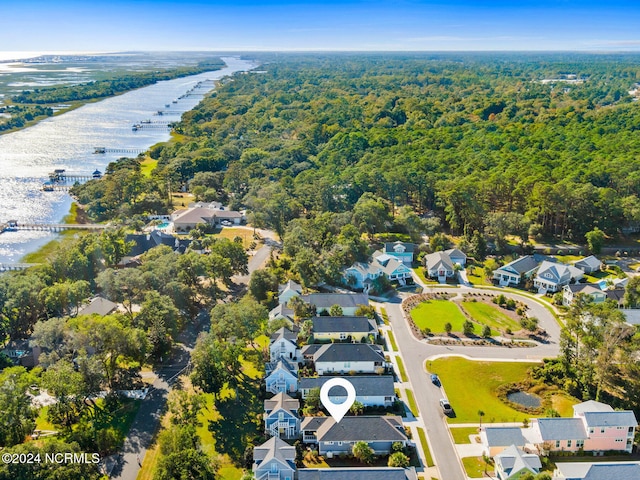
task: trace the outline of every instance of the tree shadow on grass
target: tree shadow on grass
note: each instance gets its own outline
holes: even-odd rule
[[[263,403],[259,396],[259,389],[255,384],[245,383],[238,386],[237,397],[233,396],[217,401],[216,406],[222,418],[217,421],[209,421],[208,430],[212,433],[216,441],[216,452],[220,454],[228,454],[235,465],[242,465],[244,453],[248,445],[259,443],[262,438],[262,423]]]

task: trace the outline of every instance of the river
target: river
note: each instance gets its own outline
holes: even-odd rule
[[[84,106],[64,114],[46,119],[31,127],[11,133],[0,135],[0,224],[12,219],[25,223],[58,223],[69,211],[72,199],[63,191],[44,192],[41,187],[54,169],[65,169],[68,174],[89,174],[95,170],[103,171],[108,163],[118,158],[135,154],[114,153],[94,154],[95,147],[105,147],[109,149],[146,149],[159,142],[167,141],[170,137],[168,128],[143,128],[137,131],[132,131],[132,125],[145,121],[177,121],[181,115],[169,113],[189,111],[199,103],[204,92],[213,89],[212,82],[207,82],[193,92],[199,94],[180,98],[199,82],[219,79],[239,71],[245,71],[256,67],[254,63],[234,57],[224,57],[227,66],[220,70],[162,82]],[[46,232],[23,231],[13,232],[6,231],[0,234],[0,263],[18,262],[25,254],[35,250],[56,236]],[[153,115],[160,110],[167,112],[163,116]]]

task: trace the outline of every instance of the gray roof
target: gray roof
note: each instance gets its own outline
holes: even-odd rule
[[[625,289],[615,288],[617,289],[606,290],[607,299],[615,300],[613,301],[618,302],[623,301],[626,291]]]
[[[357,396],[395,396],[393,376],[389,375],[360,375],[348,377],[349,382],[354,386]],[[324,383],[336,377],[321,376],[323,377],[301,377],[299,387],[300,390],[304,389],[321,388]],[[331,395],[335,397],[340,395]]]
[[[567,462],[559,462],[556,464],[558,471],[562,472],[563,478],[586,480],[609,480],[613,479],[620,480],[638,480],[640,477],[640,465],[636,462],[606,462],[599,463]]]
[[[190,244],[192,240],[188,239],[181,239],[157,230],[151,232],[146,234],[128,234],[125,238],[125,243],[133,242],[133,245],[131,249],[126,255],[130,257],[136,257],[157,246],[164,245],[171,247],[175,251],[183,253]]]
[[[308,345],[304,345],[301,350],[301,354],[305,357],[309,357],[315,355],[315,353],[324,345],[322,344],[312,344]]]
[[[583,421],[579,418],[538,418],[538,423],[541,435],[543,441],[565,440],[569,439],[576,440],[584,440],[588,438]]]
[[[338,423],[331,417],[306,417],[302,423],[301,429],[306,431],[313,430],[309,425],[318,425],[316,432],[316,437],[319,442],[336,441],[364,441],[368,442],[379,441],[408,441],[407,437],[404,431],[401,417],[397,416],[349,416],[344,418]],[[307,422],[308,418],[313,418],[312,422]],[[324,419],[318,422],[314,419]]]
[[[590,412],[613,412],[614,410],[610,405],[592,400],[582,402],[573,406],[574,416],[581,413]]]
[[[484,429],[487,441],[489,447],[500,446],[508,446],[513,445],[523,447],[527,442],[524,437],[520,428],[516,427],[488,427]]]
[[[352,269],[357,271],[364,276],[370,274],[373,276],[378,274],[382,267],[383,266],[379,264],[374,262],[356,262],[347,269]]]
[[[566,285],[565,288],[568,288],[571,292],[575,294],[580,293],[587,294],[600,293],[604,293],[600,288],[599,284],[573,284],[569,285]]]
[[[408,253],[412,253],[416,250],[416,245],[412,243],[407,243],[398,241],[396,242],[389,242],[385,243],[384,247],[384,251],[388,253],[395,253],[394,247],[397,245],[403,245],[405,248],[405,252]]]
[[[356,293],[343,294],[337,293],[314,293],[312,294],[301,295],[301,298],[307,303],[315,305],[317,309],[328,309],[332,306],[337,304],[344,308],[356,308],[360,305],[369,306],[368,294]]]
[[[638,424],[633,411],[616,411],[612,412],[585,412],[584,415],[588,427],[624,427],[637,426]]]
[[[379,346],[366,344],[354,343],[346,343],[344,344],[336,343],[322,345],[314,355],[314,362],[346,362],[351,361],[356,362],[360,361],[367,362],[383,362],[385,359]]]
[[[363,316],[338,316],[334,317],[328,316],[319,316],[311,318],[314,333],[338,333],[342,332],[346,333],[353,332],[377,332],[377,328],[375,325],[375,321]]]
[[[300,407],[300,401],[291,397],[284,393],[279,393],[270,399],[264,401],[264,409],[267,414],[273,411],[282,410],[280,409],[290,412],[297,416],[297,412]]]
[[[270,372],[267,376],[268,379],[275,372],[279,369],[281,369],[287,372],[292,376],[297,378],[297,374],[286,360],[281,358],[276,362],[271,362],[266,364],[266,370]]]
[[[571,279],[580,277],[585,273],[574,266],[550,262],[545,260],[540,266],[537,272],[537,278],[559,283],[564,282],[568,283]],[[543,276],[547,273],[550,273],[553,277],[552,279],[548,279]]]
[[[275,332],[270,336],[271,344],[281,339],[285,339],[290,341],[295,344],[297,340],[297,333],[290,330],[285,327],[282,327]]]
[[[78,312],[78,315],[88,315],[97,314],[103,316],[107,315],[111,313],[117,309],[117,304],[109,300],[102,297],[96,297],[91,300],[90,304],[83,308]]]
[[[287,290],[292,290],[296,292],[301,293],[302,291],[302,286],[294,281],[293,280],[289,280],[288,282],[278,287],[279,293],[282,293]]]
[[[428,271],[437,268],[441,263],[447,270],[451,271],[454,270],[453,263],[447,253],[441,251],[426,255],[424,258],[424,263]]]
[[[574,263],[575,267],[580,268],[586,266],[593,268],[599,268],[602,264],[602,262],[594,256],[592,255],[588,257],[587,257],[576,262]]]
[[[525,469],[526,469],[536,474],[542,466],[540,459],[537,455],[525,453],[514,445],[512,445],[494,457],[496,464],[500,464],[507,475],[510,476]]]
[[[408,477],[405,469],[400,468],[380,467],[370,467],[356,468],[341,467],[337,468],[311,469],[298,469],[298,480],[405,480],[412,477]]]
[[[452,249],[445,250],[444,253],[448,254],[450,259],[451,258],[458,258],[462,257],[466,259],[467,255],[463,252],[460,250],[456,248],[452,248]]]
[[[513,269],[521,275],[530,271],[534,269],[538,266],[538,263],[532,255],[528,255],[517,259],[503,266],[497,270],[508,268]]]
[[[295,469],[295,455],[296,457],[295,447],[289,445],[278,437],[272,437],[264,443],[254,448],[253,452],[254,462],[258,464],[275,458],[282,462],[291,466]]]

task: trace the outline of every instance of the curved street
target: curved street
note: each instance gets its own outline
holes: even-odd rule
[[[517,347],[432,345],[425,340],[419,340],[415,337],[403,312],[401,302],[410,295],[404,294],[379,305],[385,308],[403,360],[411,386],[414,392],[420,415],[425,427],[430,448],[436,465],[440,473],[439,478],[450,480],[466,480],[467,478],[457,454],[444,416],[439,406],[439,399],[443,396],[441,389],[432,384],[425,367],[427,360],[443,356],[458,355],[479,360],[506,361],[539,361],[545,358],[558,356],[560,327],[551,313],[543,306],[529,297],[508,291],[505,295],[527,304],[530,316],[538,317],[540,327],[548,332],[548,342],[539,344],[534,347]],[[446,293],[464,293],[483,290],[468,287],[453,289],[446,289]],[[433,289],[426,287],[425,291],[438,291],[437,287]],[[498,294],[490,289],[483,293]]]

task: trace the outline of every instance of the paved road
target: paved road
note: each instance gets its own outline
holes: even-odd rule
[[[476,347],[433,345],[415,338],[402,312],[401,303],[402,298],[396,298],[384,304],[412,387],[414,391],[422,419],[424,423],[434,459],[442,478],[448,480],[463,480],[467,478],[450,437],[445,419],[438,402],[443,395],[440,389],[432,384],[428,374],[425,370],[425,362],[429,359],[445,355],[463,355],[471,358],[499,360],[538,360],[545,357],[555,357],[559,351],[558,341],[560,330],[553,316],[541,305],[529,298],[508,292],[508,296],[528,304],[530,315],[539,318],[540,326],[549,332],[549,343],[530,348]],[[446,293],[464,293],[470,291],[467,287],[458,289],[448,289]]]

